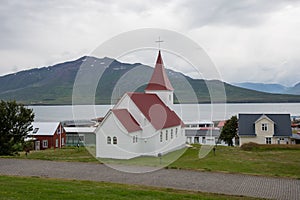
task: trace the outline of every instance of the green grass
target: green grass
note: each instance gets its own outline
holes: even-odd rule
[[[224,199],[255,199],[246,197],[217,194],[206,193],[185,191],[166,188],[167,189],[154,187],[131,185],[119,184],[100,182],[85,181],[69,180],[55,179],[28,177],[0,176],[0,199],[10,200],[23,199],[21,200],[48,199],[70,199],[74,200],[91,199],[108,199],[112,200],[117,199],[125,199],[138,200],[142,199],[145,200],[162,199],[160,200],[168,199],[177,200],[201,199],[205,200],[212,199],[210,200],[217,199],[221,200]]]
[[[29,159],[37,159],[59,161],[90,162],[103,162],[113,164],[140,165],[159,167],[164,167],[180,169],[189,169],[207,171],[214,171],[234,173],[241,173],[248,174],[296,178],[300,179],[300,145],[260,145],[249,151],[242,150],[241,148],[235,147],[227,147],[219,146],[217,147],[215,157],[212,151],[205,157],[200,160],[198,155],[201,147],[202,146],[196,145],[192,148],[188,148],[179,159],[175,159],[178,154],[183,152],[173,152],[162,157],[161,164],[159,158],[155,157],[142,157],[126,160],[102,159],[99,161],[93,156],[90,153],[94,154],[95,149],[90,147],[89,151],[83,147],[78,148],[74,147],[70,147],[62,149],[38,151],[33,151],[26,157],[23,152],[18,158]],[[173,160],[177,160],[169,165]]]
[[[277,176],[281,177],[300,178],[300,148],[296,146],[293,148],[284,146],[280,147],[271,145],[267,146],[263,145],[257,149],[249,151],[245,151],[237,147],[228,147],[218,146],[216,149],[216,155],[214,155],[212,150],[206,157],[199,159],[198,157],[199,151],[201,147],[197,145],[188,149],[183,156],[169,166],[170,168],[191,169],[209,171],[217,171],[235,173],[241,173],[257,175]]]
[[[95,148],[91,147],[88,149],[84,147],[76,148],[78,147],[64,147],[66,148],[58,149],[50,149],[38,151],[31,151],[26,157],[25,152],[21,152],[20,155],[14,158],[31,159],[47,160],[56,161],[60,161],[81,162],[100,162],[93,156],[92,155],[94,154]]]

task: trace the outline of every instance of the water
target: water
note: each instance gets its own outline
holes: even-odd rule
[[[300,103],[260,103],[256,104],[190,104],[174,105],[174,111],[185,121],[213,120],[214,121],[227,119],[234,115],[236,115],[239,113],[287,113],[292,115],[290,116],[300,115]],[[74,106],[66,105],[64,106],[29,106],[29,108],[32,108],[35,114],[35,121],[60,121],[76,119],[91,119],[99,117],[103,117],[112,107],[111,105],[95,105]]]

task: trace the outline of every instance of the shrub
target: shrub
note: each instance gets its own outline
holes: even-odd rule
[[[259,144],[252,142],[248,143],[246,143],[241,146],[241,149],[246,151],[250,151],[255,150],[259,148]]]

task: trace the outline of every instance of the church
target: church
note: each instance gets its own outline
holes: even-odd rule
[[[133,92],[126,92],[117,103],[106,115],[96,131],[96,157],[101,158],[124,159],[129,159],[142,156],[159,156],[183,148],[186,140],[184,129],[184,124],[178,115],[172,110],[173,98],[173,94],[174,90],[169,80],[165,70],[162,57],[159,50],[154,70],[151,78],[143,93]]]

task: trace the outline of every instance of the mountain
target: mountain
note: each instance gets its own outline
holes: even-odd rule
[[[243,82],[239,83],[233,83],[231,84],[242,88],[254,90],[263,92],[279,94],[289,94],[300,95],[300,82],[294,86],[292,87],[287,87],[280,84],[272,84],[258,83],[246,82]]]
[[[296,94],[300,95],[300,82],[298,83],[292,87],[291,87],[287,89],[287,93],[292,94]]]
[[[243,82],[241,83],[232,83],[233,85],[244,88],[258,91],[270,93],[285,94],[287,94],[288,87],[282,86],[284,85],[277,84],[273,84],[257,83],[247,82]]]
[[[18,72],[0,77],[0,99],[7,100],[14,100],[26,104],[72,104],[72,98],[74,82],[78,72],[83,73],[84,71],[82,94],[78,96],[75,95],[76,102],[82,104],[90,104],[95,102],[97,104],[114,104],[124,92],[131,91],[143,91],[151,76],[154,68],[137,63],[133,64],[123,63],[110,58],[98,58],[85,56],[76,60],[62,63],[52,66],[32,69]],[[214,90],[214,94],[221,94],[223,83],[226,91],[227,102],[234,103],[275,102],[300,102],[300,95],[291,95],[271,94],[242,88],[225,83],[218,80],[213,80],[193,79],[181,73],[170,70],[167,70],[169,78],[175,90],[175,101],[182,103],[207,103],[211,102],[209,88],[221,88]],[[96,87],[94,94],[89,93],[97,82],[100,77],[99,83]],[[223,101],[221,97],[219,100],[218,96],[212,100],[215,102]],[[94,74],[99,74],[99,72],[104,72],[101,77],[94,76]],[[192,97],[195,93],[195,98]]]

